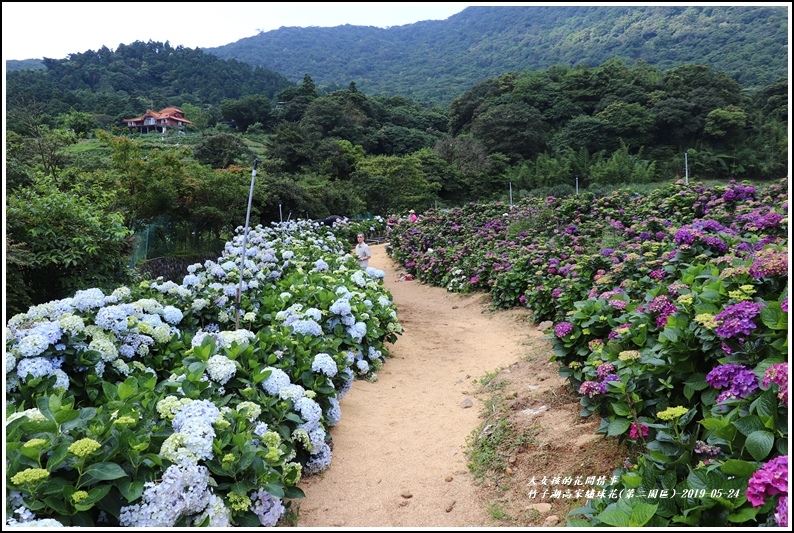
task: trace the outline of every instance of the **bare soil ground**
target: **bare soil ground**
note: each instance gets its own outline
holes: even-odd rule
[[[594,434],[598,420],[580,418],[578,398],[557,373],[556,363],[549,362],[551,347],[526,309],[489,312],[487,294],[460,295],[413,281],[399,281],[404,273],[387,254],[385,245],[373,245],[370,266],[384,270],[386,287],[392,294],[404,332],[392,346],[376,382],[358,381],[340,403],[342,419],[332,430],[334,458],[328,471],[304,478],[300,484],[307,497],[293,502],[299,528],[398,527],[410,528],[447,527],[545,527],[565,525],[566,512],[585,503],[584,497],[542,497],[542,478],[608,476],[621,463],[626,452],[614,441]],[[576,488],[558,483],[550,489]],[[472,447],[480,452],[474,457],[466,453]]]

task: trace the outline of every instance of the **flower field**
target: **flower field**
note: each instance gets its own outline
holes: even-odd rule
[[[315,222],[297,221],[250,229],[245,244],[241,234],[227,244],[219,260],[191,265],[180,282],[158,279],[104,293],[97,288],[78,291],[73,297],[38,305],[6,323],[6,526],[166,527],[179,526],[274,526],[287,515],[293,498],[304,496],[297,484],[302,475],[322,472],[332,461],[329,430],[341,417],[339,402],[356,378],[374,379],[387,354],[385,345],[403,333],[379,269],[361,270],[348,251],[351,244]]]
[[[788,526],[788,329],[788,198],[786,180],[759,188],[736,182],[710,187],[679,182],[645,195],[622,190],[600,197],[587,193],[561,198],[525,199],[511,208],[503,204],[472,204],[460,209],[426,212],[419,224],[400,227],[391,237],[390,252],[416,279],[457,292],[490,291],[494,307],[527,306],[537,322],[548,321],[554,360],[580,396],[583,416],[600,416],[600,434],[621,439],[635,455],[605,484],[586,494],[587,504],[569,513],[569,526],[663,527],[672,526]]]

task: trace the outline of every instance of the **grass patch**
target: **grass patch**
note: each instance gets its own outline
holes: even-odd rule
[[[509,418],[510,410],[505,404],[507,398],[503,389],[509,384],[506,380],[496,380],[501,370],[496,370],[486,373],[479,381],[483,391],[489,393],[484,400],[484,408],[481,416],[485,421],[467,437],[466,444],[467,466],[472,475],[474,482],[480,484],[491,482],[500,488],[504,481],[509,478],[506,472],[510,458],[533,441],[536,431],[513,427]]]
[[[500,503],[491,501],[487,505],[487,510],[489,514],[493,519],[501,521],[509,521],[512,519],[509,515],[504,509]]]
[[[491,372],[486,372],[485,376],[480,379],[479,383],[483,390],[491,392],[502,389],[507,385],[507,381],[503,380],[496,381],[495,379],[499,374],[501,370],[497,369]]]

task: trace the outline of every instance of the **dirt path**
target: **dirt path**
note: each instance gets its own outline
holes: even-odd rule
[[[334,445],[331,467],[321,475],[308,477],[300,483],[307,496],[300,501],[298,527],[435,527],[486,526],[495,524],[468,472],[465,445],[467,437],[478,427],[482,405],[474,396],[484,375],[514,363],[526,355],[528,341],[543,335],[526,320],[526,309],[487,314],[482,294],[462,296],[413,281],[397,281],[402,272],[386,253],[384,245],[375,245],[370,265],[385,271],[385,284],[393,296],[404,333],[390,349],[391,357],[387,359],[375,382],[356,381],[352,389],[340,403],[342,414],[340,423],[332,429]]]

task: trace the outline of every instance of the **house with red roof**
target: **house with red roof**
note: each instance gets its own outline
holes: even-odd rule
[[[142,116],[133,118],[127,118],[123,119],[127,127],[131,129],[135,129],[140,133],[148,133],[152,131],[165,134],[168,128],[176,128],[182,131],[185,125],[194,124],[185,118],[183,112],[179,109],[175,107],[168,107],[158,112],[152,110],[148,110]]]

